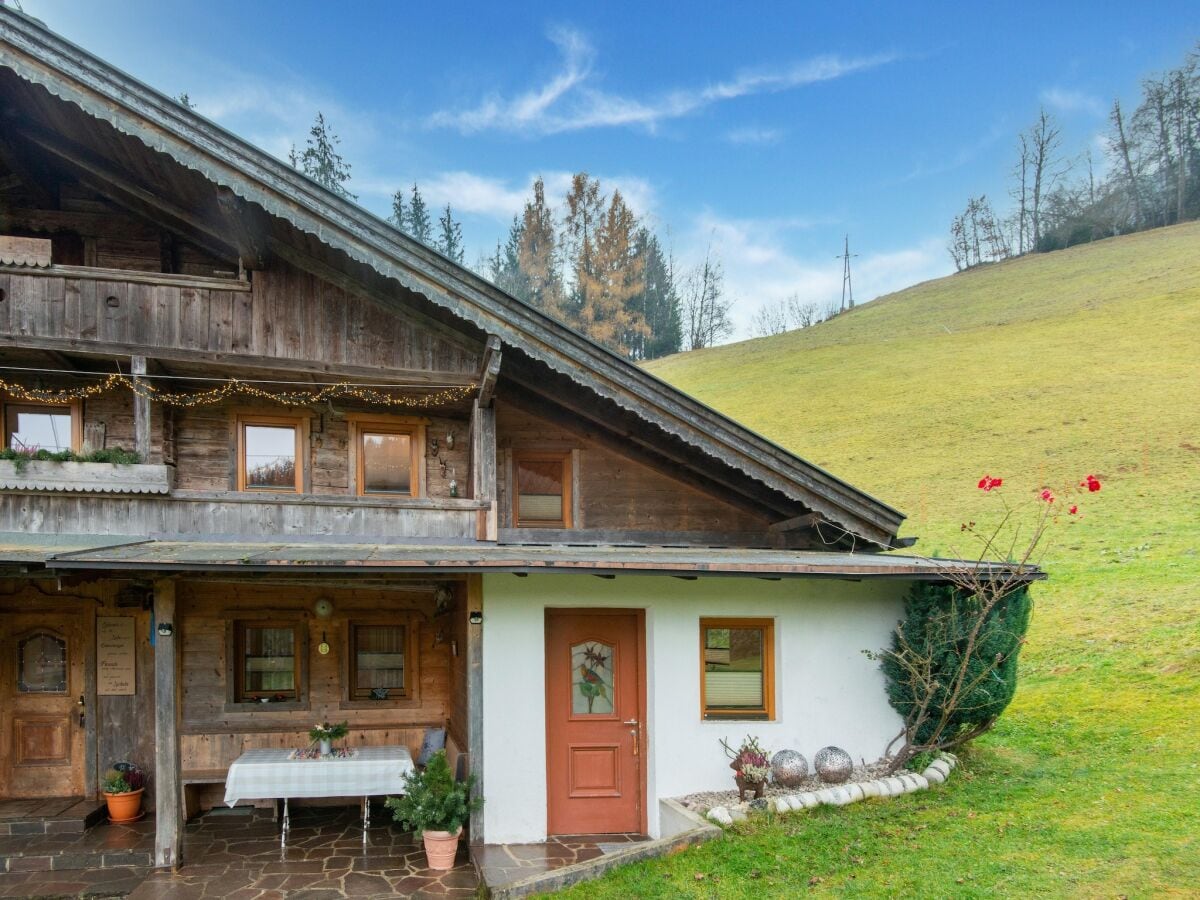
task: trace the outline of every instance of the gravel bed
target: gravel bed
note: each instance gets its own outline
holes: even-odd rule
[[[735,807],[741,800],[735,788],[729,790],[698,792],[673,799],[688,809],[703,814],[715,807]],[[823,783],[815,774],[811,774],[796,786],[791,788],[769,782],[764,795],[769,798],[807,791],[814,791],[831,785]],[[851,777],[844,784],[869,781],[880,777],[886,773],[887,764],[882,761],[854,767]]]

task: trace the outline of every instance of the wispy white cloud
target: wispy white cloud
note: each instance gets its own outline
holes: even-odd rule
[[[826,221],[798,219],[731,219],[707,210],[697,217],[678,248],[679,258],[685,267],[699,260],[709,245],[724,264],[726,296],[736,299],[731,314],[736,328],[734,339],[750,337],[753,315],[759,308],[794,295],[823,309],[841,300],[842,266],[837,257],[841,240]],[[921,281],[947,274],[952,270],[941,238],[929,237],[902,248],[876,251],[861,247],[853,269],[856,302],[861,303]],[[819,228],[831,231],[827,256],[794,251],[795,230]]]
[[[605,127],[641,127],[652,132],[661,122],[685,116],[713,104],[755,94],[779,92],[834,79],[889,63],[898,58],[894,53],[850,58],[827,54],[780,67],[747,70],[725,80],[698,87],[674,89],[645,99],[606,92],[593,85],[596,52],[582,32],[572,29],[557,29],[549,35],[561,55],[560,67],[544,82],[508,98],[496,93],[467,108],[434,112],[427,121],[434,127],[450,127],[465,133],[493,130],[542,135]]]
[[[1100,98],[1080,90],[1074,90],[1057,87],[1052,87],[1041,91],[1040,96],[1041,102],[1047,106],[1060,112],[1069,114],[1082,113],[1097,117],[1104,117],[1107,113],[1107,106]]]
[[[724,136],[727,142],[738,145],[765,145],[774,144],[780,141],[784,135],[783,129],[756,127],[752,126],[730,130]]]

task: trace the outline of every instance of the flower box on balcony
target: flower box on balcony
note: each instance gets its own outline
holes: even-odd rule
[[[93,493],[168,494],[172,487],[173,469],[165,465],[100,463],[96,462],[59,462],[48,460],[0,460],[0,490],[30,490]]]

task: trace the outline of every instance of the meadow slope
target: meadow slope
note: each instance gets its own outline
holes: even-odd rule
[[[997,510],[974,484],[984,473],[1001,476],[1012,499],[1095,472],[1105,483],[1077,521],[1067,517],[1054,529],[1044,562],[1052,579],[1039,587],[1017,698],[1000,724],[965,756],[962,777],[925,794],[745,826],[740,834],[662,861],[629,867],[574,892],[578,897],[785,896],[814,891],[891,896],[1133,896],[1200,893],[1200,448],[1200,224],[1188,224],[1000,264],[911,287],[814,328],[660,360],[648,366],[657,375],[909,514],[902,534],[919,535],[919,553],[951,553],[960,545],[960,522],[987,519]]]

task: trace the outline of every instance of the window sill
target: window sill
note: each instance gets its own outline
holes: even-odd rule
[[[290,701],[246,702],[227,702],[224,706],[224,712],[229,713],[243,712],[292,711],[305,711],[309,709],[309,703],[305,701]]]
[[[404,697],[402,698],[390,698],[383,700],[341,700],[338,708],[345,710],[416,708],[420,706],[420,699],[413,697]]]

